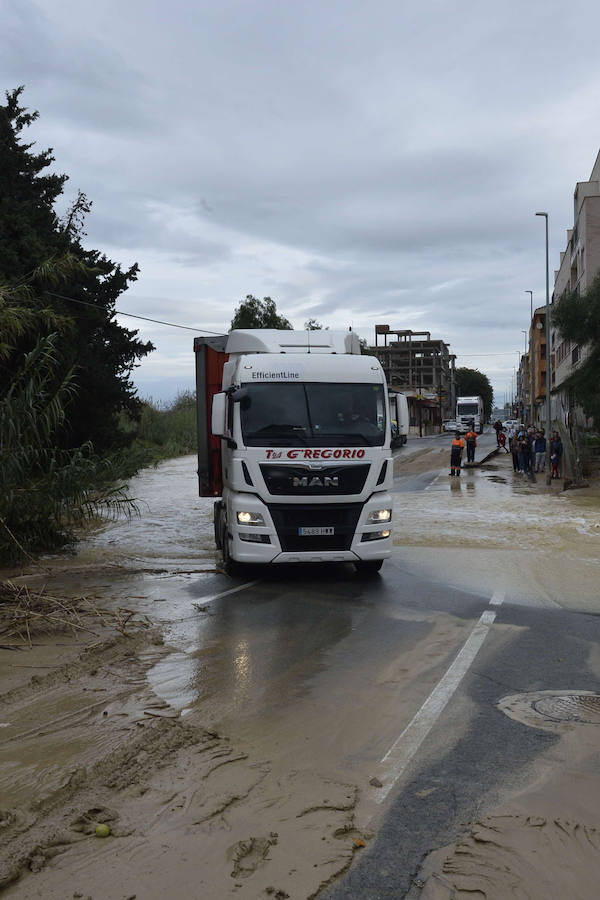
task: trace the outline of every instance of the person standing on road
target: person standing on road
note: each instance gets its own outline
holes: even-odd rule
[[[517,430],[512,426],[508,430],[509,450],[512,453],[513,467],[514,472],[517,472],[519,468],[518,451],[518,443]]]
[[[529,442],[530,457],[528,471],[533,472],[535,465],[536,458],[535,455],[535,440],[537,435],[537,431],[531,424],[527,429],[527,431]]]
[[[518,451],[519,471],[524,474],[528,473],[530,470],[530,444],[529,437],[526,430],[522,428],[518,435],[517,442]]]
[[[451,467],[450,476],[460,476],[461,472],[461,465],[462,455],[465,444],[461,437],[460,431],[456,431],[451,447]]]
[[[535,462],[535,473],[545,472],[546,440],[543,429],[539,430],[534,440]]]
[[[550,448],[552,469],[551,474],[551,479],[560,478],[560,471],[563,452],[563,445],[558,432],[554,432],[551,440],[551,444]]]
[[[502,430],[502,422],[498,419],[494,424],[494,428],[496,432],[497,444],[498,446],[500,442],[499,439],[499,434]]]
[[[474,462],[475,458],[475,451],[477,444],[477,435],[472,425],[469,430],[465,436],[467,455],[467,462]]]

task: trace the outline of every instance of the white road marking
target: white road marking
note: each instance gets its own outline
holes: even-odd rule
[[[208,603],[221,598],[238,592],[246,588],[251,587],[259,583],[259,579],[251,582],[247,582],[227,590],[207,597],[202,597],[198,598],[198,603]]]
[[[383,786],[374,790],[374,798],[379,803],[383,802],[422,744],[456,690],[460,682],[470,667],[485,640],[497,613],[487,608],[482,614],[470,635],[445,674],[407,726],[381,760],[378,778]],[[502,604],[504,596],[496,591],[490,601],[491,605],[498,606]]]
[[[429,485],[427,485],[424,489],[424,491],[427,491],[431,489],[439,480],[441,476],[438,474]]]
[[[260,579],[255,581],[248,582],[222,592],[204,597],[199,597],[194,601],[194,605],[197,607],[211,602],[225,596],[236,593],[246,588],[248,588],[260,583]],[[178,622],[182,622],[197,618],[197,613],[191,614],[193,615],[182,617],[177,619]]]

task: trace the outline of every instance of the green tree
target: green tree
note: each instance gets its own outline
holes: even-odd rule
[[[289,320],[278,314],[275,301],[268,296],[261,300],[251,295],[247,295],[235,310],[230,329],[257,329],[264,328],[284,330],[290,330],[294,328]]]
[[[114,320],[116,300],[138,276],[137,264],[125,270],[98,251],[83,248],[83,223],[92,205],[81,191],[63,221],[59,221],[54,205],[63,192],[68,176],[46,172],[54,161],[51,148],[36,154],[33,143],[24,143],[22,134],[39,116],[19,105],[23,87],[6,94],[6,105],[0,105],[0,281],[6,288],[18,290],[20,309],[50,308],[59,318],[71,320],[72,329],[58,332],[54,353],[57,366],[56,373],[71,371],[78,390],[69,400],[64,426],[56,437],[66,447],[76,447],[91,440],[96,453],[108,452],[124,444],[129,439],[118,427],[120,411],[125,410],[134,418],[139,414],[140,406],[130,376],[136,362],[154,349],[151,343],[138,341],[136,332],[122,327]],[[25,330],[15,345],[14,352],[0,364],[0,398],[3,384],[8,385],[18,370],[20,355],[31,352],[38,343],[40,332]],[[72,261],[66,269],[61,263],[65,260]]]
[[[304,323],[304,330],[328,330],[328,326],[324,326],[315,319],[311,318]]]
[[[493,388],[487,376],[478,370],[464,367],[460,367],[456,369],[456,386],[457,396],[481,396],[483,401],[484,413],[486,420],[490,417],[493,405]]]
[[[77,393],[74,370],[66,369],[59,349],[68,337],[73,338],[72,321],[58,315],[50,308],[22,304],[23,299],[31,300],[26,286],[17,291],[0,282],[0,365],[11,370],[11,382],[3,382],[0,394],[0,562],[12,561],[31,553],[58,547],[71,538],[73,526],[99,514],[127,512],[131,507],[122,486],[115,486],[115,480],[124,474],[123,463],[115,458],[100,458],[93,454],[91,444],[87,443],[77,448],[61,449],[60,445],[67,423],[67,413]],[[63,260],[53,268],[71,269],[75,264],[72,260]],[[24,353],[18,346],[26,343],[26,337],[31,339],[32,349]],[[51,273],[46,265],[46,278]]]
[[[586,415],[592,418],[596,427],[600,426],[600,276],[598,274],[587,290],[581,294],[571,293],[566,295],[553,305],[552,322],[560,331],[562,337],[588,350],[586,356],[563,383],[564,387],[572,390],[576,399],[581,405]]]

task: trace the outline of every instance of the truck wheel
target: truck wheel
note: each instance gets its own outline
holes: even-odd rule
[[[222,569],[229,577],[234,577],[242,573],[242,565],[230,556],[229,541],[226,524],[224,522],[221,537]]]
[[[354,562],[355,568],[358,574],[367,576],[375,574],[381,570],[384,560],[363,560]]]
[[[222,520],[222,501],[215,501],[213,509],[213,519],[214,535],[215,545],[219,551],[221,548],[221,538],[223,529]]]

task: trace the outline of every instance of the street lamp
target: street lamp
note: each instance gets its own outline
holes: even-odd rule
[[[550,452],[551,412],[550,387],[551,385],[550,370],[551,359],[550,348],[550,320],[549,297],[549,259],[548,236],[548,212],[536,212],[535,216],[541,216],[545,218],[545,241],[546,263],[546,320],[545,324],[546,338],[546,421],[547,425],[546,444],[546,484],[551,485]]]
[[[524,291],[530,295],[530,319],[534,318],[533,317],[533,291],[529,290]]]
[[[521,330],[524,335],[525,335],[524,342],[524,352],[527,353],[527,338],[528,332],[525,330]]]

